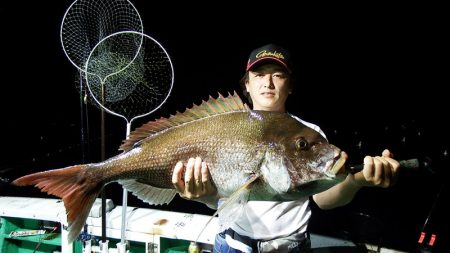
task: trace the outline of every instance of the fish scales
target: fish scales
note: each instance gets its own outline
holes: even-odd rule
[[[260,150],[263,144],[262,131],[264,121],[250,119],[249,112],[237,112],[213,116],[168,129],[163,133],[158,133],[143,140],[132,150],[107,160],[97,166],[90,172],[92,176],[97,175],[102,175],[103,181],[107,182],[119,179],[131,179],[136,178],[145,179],[145,182],[157,187],[174,188],[171,179],[174,166],[179,161],[185,161],[191,157],[199,156],[208,163],[213,177],[222,180],[234,174],[236,170],[247,169],[255,157],[254,153]],[[237,125],[233,122],[242,122]]]
[[[152,121],[133,131],[120,147],[124,152],[99,163],[76,165],[61,169],[45,171],[24,176],[14,181],[15,185],[34,185],[44,191],[62,198],[66,207],[70,231],[68,240],[73,241],[80,231],[95,199],[104,185],[116,181],[142,200],[152,204],[168,204],[176,194],[171,178],[175,164],[179,161],[186,161],[192,157],[201,157],[208,165],[212,180],[220,197],[235,199],[231,196],[243,196],[246,200],[276,200],[287,201],[306,196],[330,187],[340,181],[336,176],[340,168],[332,167],[340,158],[340,149],[328,143],[326,139],[317,132],[301,123],[286,113],[250,110],[237,95],[231,95],[226,98],[220,95],[217,99],[211,99],[182,113]]]

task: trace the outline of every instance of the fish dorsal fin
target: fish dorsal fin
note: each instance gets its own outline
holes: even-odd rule
[[[182,113],[178,112],[174,115],[172,115],[168,118],[161,118],[147,123],[133,131],[122,144],[119,149],[120,150],[127,151],[133,148],[134,144],[157,132],[200,119],[229,112],[240,111],[249,111],[250,109],[234,91],[233,94],[228,94],[228,96],[224,97],[219,93],[218,98],[214,99],[211,95],[208,101],[204,101],[199,105],[193,105],[193,107],[186,110]]]

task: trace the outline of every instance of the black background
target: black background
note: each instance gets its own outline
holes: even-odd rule
[[[448,199],[447,191],[449,134],[447,90],[447,32],[440,6],[406,4],[401,6],[388,5],[354,6],[307,5],[280,2],[274,3],[248,3],[247,7],[236,4],[221,2],[207,4],[203,3],[153,2],[140,0],[133,2],[143,20],[145,33],[160,42],[171,57],[175,73],[175,83],[170,97],[160,110],[136,122],[133,128],[147,121],[174,113],[217,94],[239,90],[238,81],[243,74],[248,54],[252,49],[268,43],[280,44],[292,52],[297,76],[296,91],[288,101],[288,111],[318,125],[325,131],[330,141],[348,152],[351,163],[361,163],[364,155],[379,155],[384,148],[388,148],[400,159],[418,158],[431,160],[431,168],[414,171],[403,171],[397,185],[388,189],[362,189],[350,205],[328,212],[315,210],[311,224],[313,232],[359,240],[371,241],[376,244],[407,251],[417,251],[417,240],[423,225],[435,202],[426,231],[437,233],[436,252],[444,251],[444,241],[448,240],[448,209],[443,208],[443,199]],[[1,127],[3,135],[0,177],[12,179],[24,174],[80,163],[100,160],[100,115],[98,107],[88,104],[86,114],[82,114],[76,69],[64,55],[59,38],[59,31],[63,16],[71,1],[17,2],[2,4],[0,8],[1,43]],[[126,132],[124,120],[110,115],[106,115],[107,157],[115,155]],[[156,208],[187,212],[211,214],[213,212],[200,204],[178,198],[170,205]],[[2,184],[0,194],[15,196],[48,196],[30,188],[17,188]],[[121,205],[121,189],[116,183],[106,187],[107,197],[113,199],[115,204]],[[129,205],[150,207],[131,196]],[[81,132],[85,132],[86,143],[82,145]]]

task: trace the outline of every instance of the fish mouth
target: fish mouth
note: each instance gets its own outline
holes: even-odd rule
[[[331,166],[331,168],[326,170],[326,175],[332,178],[342,174],[345,174],[345,167],[344,165],[347,159],[347,156],[339,154],[336,158],[331,161],[327,165],[328,168]]]
[[[334,164],[332,168],[330,170],[333,174],[337,175],[343,173],[345,169],[344,165],[347,159],[347,157],[342,155],[340,155],[338,159]]]
[[[325,173],[326,177],[319,178],[306,183],[300,185],[296,187],[296,194],[300,193],[306,196],[308,196],[324,191],[341,182],[346,178],[347,173],[344,165],[347,159],[347,155],[338,154],[335,158],[327,162],[326,167]]]

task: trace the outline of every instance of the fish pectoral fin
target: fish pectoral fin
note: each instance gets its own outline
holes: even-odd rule
[[[226,217],[230,216],[235,213],[233,212],[235,209],[239,209],[241,207],[246,203],[247,203],[250,191],[250,185],[259,178],[259,175],[253,174],[252,174],[244,185],[243,185],[237,190],[228,197],[225,201],[218,209],[214,215],[219,214],[222,216],[226,216]]]
[[[250,170],[244,170],[244,174],[245,173],[250,175],[255,174],[254,171]]]
[[[148,203],[152,205],[159,205],[166,204],[170,203],[177,193],[176,190],[172,189],[157,188],[148,184],[142,183],[135,180],[120,180],[117,182],[134,195],[143,201]]]
[[[250,191],[250,185],[258,179],[260,175],[253,174],[248,178],[247,182],[227,198],[211,217],[200,232],[197,238],[197,241],[204,230],[210,222],[212,218],[219,214],[221,217],[220,219],[223,225],[228,226],[242,214],[243,210],[243,206],[247,203],[249,197]]]
[[[259,175],[255,174],[251,174],[246,183],[228,197],[226,200],[220,207],[216,212],[222,216],[231,216],[233,210],[242,206],[248,201],[248,197],[250,192],[250,185],[254,182],[259,178]]]

